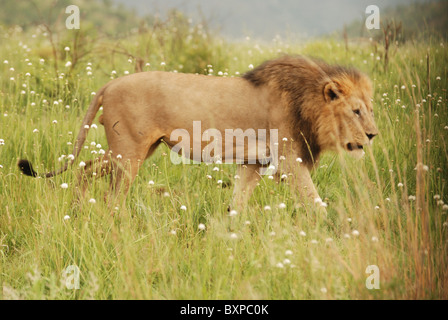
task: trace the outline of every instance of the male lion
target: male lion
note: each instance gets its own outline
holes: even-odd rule
[[[311,178],[310,172],[322,151],[329,150],[335,151],[344,149],[350,152],[362,152],[363,147],[369,144],[378,131],[374,121],[371,99],[372,87],[369,78],[355,69],[329,65],[319,60],[298,56],[283,56],[274,60],[268,61],[238,78],[233,78],[163,72],[142,72],[114,79],[100,89],[88,108],[73,150],[74,157],[61,170],[43,174],[46,178],[63,172],[75,161],[81,150],[90,126],[101,105],[104,109],[100,121],[104,126],[110,150],[99,159],[87,162],[81,175],[82,182],[96,171],[97,177],[112,173],[111,188],[116,194],[118,190],[126,194],[144,160],[150,156],[162,141],[172,148],[178,142],[171,139],[170,133],[177,128],[182,128],[191,135],[191,145],[199,143],[202,149],[206,146],[204,141],[195,141],[192,126],[194,121],[201,121],[202,128],[214,128],[223,134],[226,129],[277,129],[279,138],[283,141],[278,144],[278,152],[282,173],[286,173],[291,185],[303,196],[314,199],[319,197]],[[259,169],[263,166],[263,162],[249,162],[246,149],[244,164],[238,166],[234,190],[233,205],[237,207],[244,205],[260,178]],[[25,175],[37,176],[28,160],[20,160],[18,164]],[[272,150],[267,146],[268,152],[272,158]],[[300,157],[303,163],[295,162]]]

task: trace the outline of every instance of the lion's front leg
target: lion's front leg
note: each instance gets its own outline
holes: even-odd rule
[[[235,185],[233,193],[233,198],[232,202],[231,209],[240,210],[244,209],[254,189],[261,178],[259,172],[260,165],[256,164],[250,164],[246,165],[239,165],[237,171],[235,178]]]
[[[303,197],[313,201],[318,198],[320,198],[316,188],[312,180],[310,171],[305,167],[301,167],[303,168],[298,168],[294,174],[293,180],[296,180],[292,185],[294,189],[296,189]]]
[[[301,202],[307,203],[318,206],[318,208],[325,212],[327,212],[323,204],[315,186],[312,180],[311,175],[310,168],[303,163],[296,161],[296,157],[290,156],[288,162],[288,156],[283,166],[281,172],[287,175],[286,179],[291,188],[293,193],[297,193],[299,197]]]

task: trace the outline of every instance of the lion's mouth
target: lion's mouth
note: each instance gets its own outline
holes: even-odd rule
[[[353,151],[363,149],[363,145],[359,144],[351,143],[347,143],[347,145],[346,146],[349,151]]]

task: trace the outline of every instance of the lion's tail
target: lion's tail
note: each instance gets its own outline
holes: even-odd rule
[[[69,165],[73,164],[78,156],[86,139],[88,131],[102,103],[104,92],[108,85],[107,84],[99,90],[90,104],[81,126],[80,131],[76,140],[73,151],[73,156],[61,169],[39,175],[33,168],[30,162],[26,159],[22,159],[18,161],[18,165],[21,171],[26,175],[34,177],[38,177],[39,176],[47,178],[55,176],[60,174],[64,172],[68,169]]]

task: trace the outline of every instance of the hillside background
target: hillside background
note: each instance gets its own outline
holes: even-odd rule
[[[28,0],[21,1],[9,0],[1,0],[0,25],[19,25],[26,28],[44,21],[50,24],[58,23],[63,24],[66,18],[65,7],[71,4],[77,4],[81,10],[81,20],[84,25],[111,35],[119,35],[144,26],[150,26],[159,19],[164,20],[174,8],[189,17],[195,22],[200,21],[206,23],[207,27],[229,39],[238,40],[249,36],[256,39],[269,41],[278,36],[294,39],[300,39],[337,33],[342,34],[345,26],[349,37],[370,36],[380,36],[382,31],[376,31],[369,35],[363,27],[366,16],[365,8],[373,2],[369,0],[343,0],[339,1],[325,0],[318,1],[300,0],[266,0],[262,1],[250,0],[228,0],[224,1],[216,0],[99,0],[92,1],[82,0],[42,0],[38,1]],[[448,0],[378,0],[374,2],[380,9],[382,22],[389,20],[403,23],[403,33],[412,37],[424,30],[430,31],[446,37],[447,32]]]
[[[277,35],[303,38],[328,34],[336,30],[341,30],[345,24],[350,24],[356,20],[365,19],[365,10],[368,5],[375,4],[380,8],[381,13],[386,13],[385,17],[401,19],[402,15],[412,28],[416,28],[433,23],[441,27],[440,22],[446,27],[447,7],[447,1],[440,1],[439,5],[429,4],[437,1],[423,0],[419,1],[401,0],[342,0],[338,1],[330,0],[311,1],[307,0],[265,0],[261,1],[253,0],[187,0],[115,0],[119,3],[122,3],[142,14],[152,15],[159,12],[162,16],[172,8],[176,8],[194,17],[206,16],[211,26],[220,30],[226,36],[237,39],[247,36],[269,40]],[[353,26],[353,33],[358,35],[360,29],[355,22]],[[399,10],[394,9],[399,6]]]

